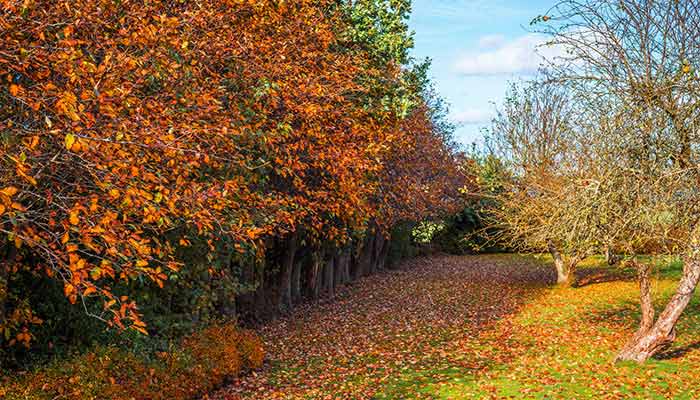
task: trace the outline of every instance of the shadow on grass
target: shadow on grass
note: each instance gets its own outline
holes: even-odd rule
[[[673,349],[673,348],[663,352],[653,357],[658,360],[672,360],[681,358],[690,352],[694,350],[700,349],[700,340],[695,342],[678,348]]]
[[[574,281],[571,286],[577,288],[594,284],[619,281],[634,281],[636,278],[635,272],[632,270],[613,267],[596,267],[590,268],[580,269],[576,271]]]
[[[676,360],[695,350],[700,350],[700,341],[696,336],[700,329],[700,299],[694,298],[684,311],[676,327],[679,336],[669,348],[653,357],[657,360]],[[630,299],[605,307],[591,310],[584,315],[586,322],[600,325],[605,324],[613,329],[628,330],[630,337],[637,328],[641,317],[640,305],[635,299]],[[655,300],[655,315],[658,316],[665,306],[675,286],[673,286]]]

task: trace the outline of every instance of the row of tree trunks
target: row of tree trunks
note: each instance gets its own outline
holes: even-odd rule
[[[366,236],[354,246],[350,245],[340,248],[302,246],[301,233],[293,233],[281,240],[277,240],[269,244],[267,257],[262,265],[241,266],[241,271],[238,275],[243,285],[252,288],[251,292],[239,295],[237,301],[237,309],[241,318],[248,320],[264,320],[279,314],[290,313],[295,305],[307,300],[334,296],[338,288],[370,274],[385,269],[390,242],[378,229],[374,228],[369,230]]]

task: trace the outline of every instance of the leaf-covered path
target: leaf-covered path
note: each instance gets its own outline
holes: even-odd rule
[[[423,258],[407,262],[402,270],[366,278],[343,290],[333,300],[300,308],[291,316],[260,327],[271,358],[263,371],[248,376],[212,396],[215,400],[282,399],[503,399],[699,399],[700,395],[700,301],[696,295],[679,322],[679,334],[673,347],[655,359],[642,364],[612,362],[617,352],[639,325],[638,284],[632,280],[606,282],[575,288],[553,286],[554,274],[552,265],[531,257],[493,255],[489,256]],[[658,309],[675,289],[682,265],[674,260],[659,260],[653,291]],[[603,259],[592,258],[580,266],[582,275],[599,269]]]
[[[507,343],[507,331],[490,329],[496,320],[507,321],[504,317],[515,312],[521,305],[537,296],[554,278],[552,269],[532,259],[501,255],[471,257],[437,257],[416,259],[405,263],[401,270],[366,278],[338,293],[333,299],[322,304],[312,304],[299,308],[290,316],[261,327],[260,332],[266,342],[270,360],[265,370],[249,376],[214,395],[218,399],[337,399],[398,398],[433,398],[435,385],[453,380],[455,376],[475,375],[495,364],[507,363],[512,356],[505,346],[497,351],[481,345],[483,341]]]

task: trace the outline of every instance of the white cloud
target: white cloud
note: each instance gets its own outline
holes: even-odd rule
[[[502,35],[498,34],[492,35],[486,35],[479,38],[479,47],[484,50],[489,50],[497,48],[502,46],[506,42],[506,38]]]
[[[494,112],[491,110],[474,108],[460,111],[453,114],[452,118],[456,123],[466,125],[472,125],[485,124],[490,122],[494,117]]]
[[[548,46],[545,36],[535,34],[528,34],[509,41],[502,40],[499,44],[494,34],[482,37],[479,42],[482,50],[459,57],[455,65],[455,71],[463,75],[472,76],[515,74],[534,74],[540,66],[553,61],[565,54],[561,46]],[[492,44],[494,47],[488,48],[482,44]]]

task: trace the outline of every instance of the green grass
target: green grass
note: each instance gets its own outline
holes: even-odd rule
[[[423,383],[419,390],[430,398],[444,399],[501,398],[566,399],[581,398],[692,399],[700,397],[699,351],[695,349],[700,338],[700,305],[697,298],[691,303],[678,326],[679,336],[672,350],[660,359],[654,359],[643,365],[632,363],[613,364],[616,352],[632,332],[639,317],[636,297],[638,293],[634,282],[609,282],[578,288],[553,288],[544,295],[526,306],[509,321],[500,324],[494,330],[513,332],[512,341],[506,345],[488,337],[480,343],[495,353],[507,351],[516,353],[512,360],[477,373],[470,371],[452,371],[448,374],[432,371],[446,380]],[[675,278],[680,275],[681,264],[675,260],[659,267],[655,287],[657,309],[663,307],[664,301],[675,289]],[[388,399],[410,398],[416,388],[400,380],[385,387],[377,398]],[[584,268],[600,267],[602,259],[587,260]],[[423,376],[432,376],[430,372],[422,371]]]
[[[428,264],[396,277],[388,277],[378,283],[366,282],[359,285],[340,302],[309,310],[299,318],[296,331],[280,330],[287,327],[283,322],[269,331],[268,340],[277,356],[274,367],[247,383],[256,389],[241,397],[251,399],[472,399],[495,398],[532,399],[700,399],[700,301],[694,299],[679,323],[677,340],[669,352],[643,365],[613,362],[617,352],[636,329],[639,317],[637,283],[629,280],[593,284],[577,288],[549,286],[530,278],[552,267],[547,257],[492,255],[475,257],[428,259]],[[682,266],[676,259],[657,260],[658,267],[653,286],[656,307],[660,309],[674,290]],[[605,260],[599,257],[585,260],[581,268],[602,268]],[[313,337],[324,346],[308,342]],[[508,282],[508,275],[517,277]]]

